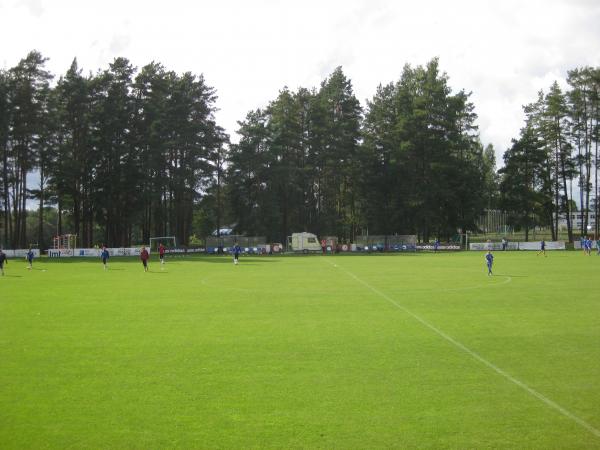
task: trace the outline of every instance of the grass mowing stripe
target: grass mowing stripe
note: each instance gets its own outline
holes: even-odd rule
[[[578,424],[600,439],[600,431],[584,420],[575,415],[560,405],[545,396],[521,381],[517,379],[484,358],[430,323],[402,305],[386,294],[380,291],[341,266],[330,261],[325,261],[333,267],[338,268],[359,283],[386,300],[419,322],[426,327],[475,359],[524,390],[544,403]]]

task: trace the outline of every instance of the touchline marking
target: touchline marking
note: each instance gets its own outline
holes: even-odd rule
[[[397,302],[389,296],[372,286],[344,268],[327,260],[328,264],[343,271],[349,276],[373,292],[389,302],[455,346],[494,371],[507,379],[544,403],[575,422],[596,436],[600,438],[600,431],[584,420],[580,418],[526,384],[515,378],[506,372],[442,331],[419,316]]]

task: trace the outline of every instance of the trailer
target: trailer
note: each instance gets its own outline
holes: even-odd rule
[[[292,233],[292,235],[287,238],[288,242],[287,243],[288,251],[299,252],[303,253],[316,252],[321,252],[322,248],[320,243],[316,235],[311,233],[305,232],[300,233]]]

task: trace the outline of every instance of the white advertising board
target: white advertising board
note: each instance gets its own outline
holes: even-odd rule
[[[531,250],[529,251],[535,250],[539,251],[541,248],[541,241],[535,242],[519,242],[519,250]],[[546,241],[545,244],[545,250],[565,250],[565,241]]]
[[[540,240],[533,242],[508,242],[507,246],[507,250],[540,250],[541,246]],[[484,242],[486,243],[469,243],[469,250],[482,251],[486,251],[490,250],[495,251],[502,251],[502,244],[497,242],[491,243]],[[566,249],[564,241],[546,241],[546,250],[564,250]]]
[[[64,249],[60,250],[48,249],[48,256],[52,258],[60,258],[77,256],[75,257],[99,257],[102,250],[98,248],[80,248],[76,249]],[[140,256],[141,248],[107,248],[110,257],[117,256]],[[147,248],[149,254],[151,249]]]
[[[469,249],[471,250],[482,251],[486,251],[490,250],[495,251],[499,251],[503,250],[501,242],[493,242],[491,243],[485,242],[481,243],[469,243]],[[508,242],[505,250],[519,250],[519,242]]]

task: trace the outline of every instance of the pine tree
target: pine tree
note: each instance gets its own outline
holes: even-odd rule
[[[10,109],[8,101],[9,93],[9,74],[0,69],[0,152],[2,164],[2,168],[0,174],[1,183],[0,188],[0,192],[2,200],[3,231],[0,243],[3,247],[7,246],[11,235],[11,231],[9,185],[9,135]]]
[[[569,126],[566,100],[556,80],[545,97],[543,138],[554,157],[553,169],[554,173],[554,192],[556,216],[554,223],[555,229],[553,235],[556,240],[558,233],[559,214],[564,214],[567,222],[568,236],[569,241],[573,242],[573,237],[570,213],[570,202],[568,186],[568,182],[575,175],[574,162],[571,155],[572,148],[568,140],[568,134]]]
[[[12,227],[13,235],[10,243],[14,248],[27,246],[26,220],[27,214],[26,202],[30,193],[28,189],[27,180],[27,174],[38,166],[40,152],[44,152],[44,144],[41,139],[45,132],[44,127],[46,123],[47,105],[49,90],[49,82],[53,77],[44,67],[47,60],[38,51],[31,51],[19,64],[9,70],[9,96],[10,120],[9,125],[10,133],[9,138],[11,142],[7,164],[11,183],[12,215],[13,222]]]
[[[509,211],[509,224],[514,226],[516,230],[525,229],[525,240],[529,241],[529,232],[536,226],[546,224],[545,211],[545,206],[553,197],[548,197],[546,187],[547,177],[546,173],[548,169],[546,151],[540,142],[534,129],[530,125],[522,129],[520,138],[513,141],[512,146],[504,153],[504,167],[499,170],[501,177],[501,204],[504,210]]]
[[[65,76],[60,78],[55,89],[54,96],[56,100],[58,155],[55,159],[50,182],[57,195],[59,234],[63,234],[62,225],[62,209],[69,209],[73,221],[71,233],[78,235],[80,245],[86,247],[93,246],[94,212],[92,177],[94,173],[96,156],[92,150],[91,141],[92,126],[91,121],[91,91],[90,80],[82,75],[75,58]]]

